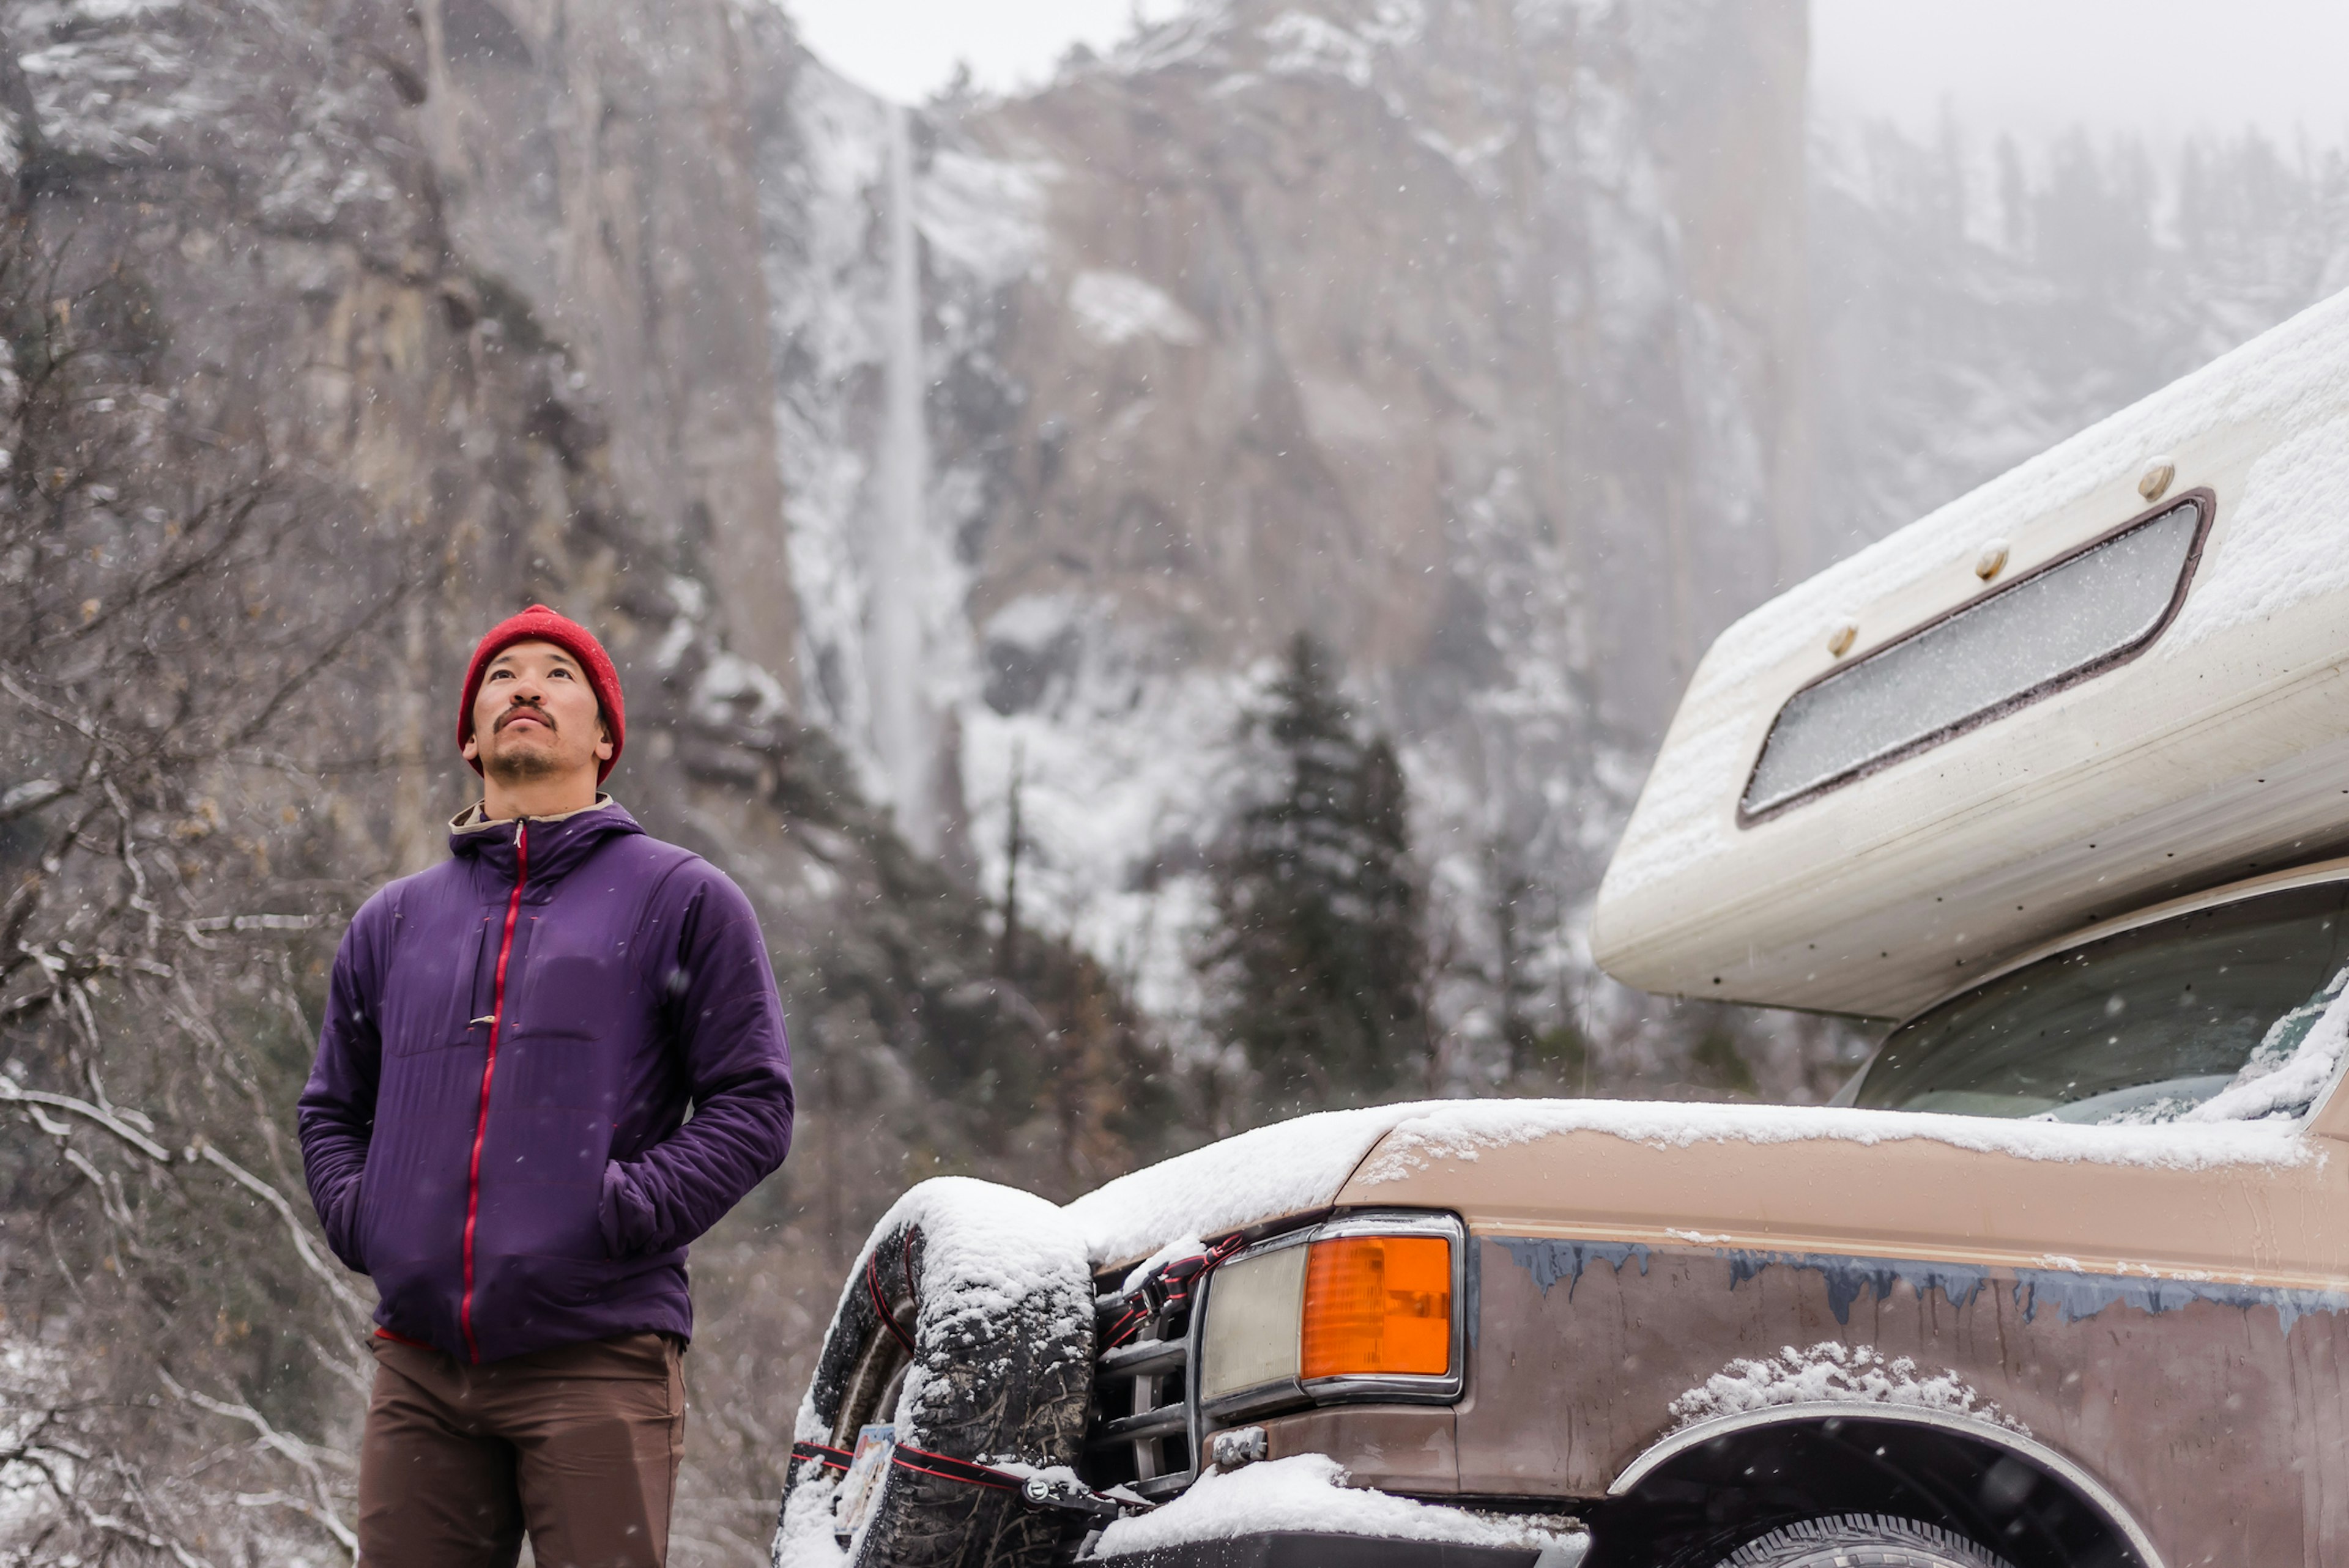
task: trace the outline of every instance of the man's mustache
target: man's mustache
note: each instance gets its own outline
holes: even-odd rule
[[[525,701],[516,703],[496,720],[493,730],[501,732],[518,717],[527,715],[540,722],[551,730],[555,728],[554,721],[550,714],[538,704]]]

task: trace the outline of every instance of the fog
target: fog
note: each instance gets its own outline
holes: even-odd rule
[[[2231,134],[2253,127],[2283,142],[2303,133],[2319,143],[2338,142],[2349,127],[2338,66],[2349,50],[2349,9],[2316,0],[1814,0],[1812,49],[1814,97],[1818,108],[1891,119],[1912,132],[1930,129],[1945,113],[1971,131],[2040,140],[2074,126],[2141,135],[2157,143],[2197,131]]]
[[[2317,142],[2337,141],[2349,126],[2337,63],[2349,56],[2349,8],[2312,0],[1813,0],[1813,89],[1820,108],[1889,119],[1912,131],[1931,129],[1945,111],[1971,129],[2037,140],[2076,124],[2162,138],[2191,129],[2232,132],[2251,125],[2282,140],[2303,131]],[[1174,9],[1172,0],[1015,0],[982,6],[947,0],[792,0],[787,6],[812,47],[854,80],[898,101],[917,101],[945,88],[966,61],[981,89],[1004,92],[1040,83],[1072,44],[1102,50],[1130,32],[1135,15],[1157,20]]]

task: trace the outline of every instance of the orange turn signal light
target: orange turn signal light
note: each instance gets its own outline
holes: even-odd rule
[[[1446,1375],[1451,1369],[1453,1275],[1450,1242],[1442,1236],[1343,1236],[1310,1243],[1303,1299],[1300,1377],[1306,1380],[1346,1375]]]

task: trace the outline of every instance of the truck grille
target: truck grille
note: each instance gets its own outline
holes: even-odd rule
[[[1096,1490],[1123,1484],[1154,1501],[1180,1493],[1194,1479],[1188,1396],[1190,1307],[1187,1295],[1169,1302],[1121,1344],[1102,1351],[1096,1360],[1086,1451],[1080,1473]],[[1104,1293],[1096,1301],[1103,1340],[1136,1305],[1133,1298]]]

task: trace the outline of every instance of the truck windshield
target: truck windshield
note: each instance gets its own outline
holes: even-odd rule
[[[2185,914],[2053,955],[1989,982],[1901,1026],[1886,1040],[1860,1082],[1853,1103],[1869,1107],[2118,1125],[2302,1117],[2335,1076],[2349,1026],[2349,882],[2279,892]]]

